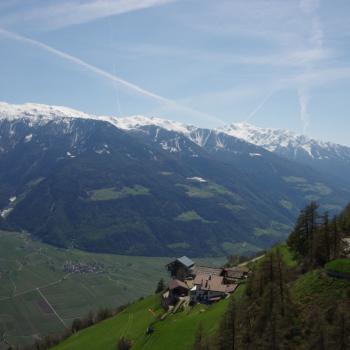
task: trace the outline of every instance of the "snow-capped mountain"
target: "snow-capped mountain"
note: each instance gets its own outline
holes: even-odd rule
[[[297,159],[300,157],[316,159],[326,159],[332,157],[350,162],[350,148],[348,147],[333,143],[320,141],[310,138],[304,135],[299,135],[288,130],[280,129],[261,128],[245,123],[236,123],[222,129],[223,132],[232,136],[237,137],[276,153]]]
[[[159,136],[159,130],[162,129],[182,135],[199,146],[204,148],[209,142],[213,148],[226,149],[225,134],[245,141],[287,158],[294,160],[307,162],[314,161],[329,163],[331,161],[335,161],[350,165],[350,147],[343,146],[335,143],[319,141],[303,135],[299,135],[287,130],[281,129],[260,128],[246,123],[236,123],[225,127],[214,129],[199,128],[192,125],[187,125],[179,122],[152,117],[147,117],[139,115],[126,117],[96,116],[65,107],[43,105],[30,103],[21,105],[12,105],[5,103],[0,103],[0,118],[11,121],[23,119],[34,125],[43,125],[49,122],[64,122],[68,123],[73,119],[86,119],[107,122],[120,129],[131,131],[149,132],[149,128],[158,128],[154,136],[156,141]],[[161,140],[163,148],[173,152],[182,151],[178,140],[169,140],[170,146],[165,140]]]
[[[74,119],[86,119],[107,122],[121,129],[128,130],[132,130],[147,126],[158,126],[167,130],[187,134],[191,129],[195,129],[195,126],[190,126],[174,121],[151,117],[139,116],[139,115],[127,117],[99,116],[89,114],[70,108],[59,106],[52,106],[32,103],[28,103],[20,105],[16,105],[0,102],[0,119],[11,121],[22,120],[20,119],[26,120],[35,125],[43,125],[52,122],[67,121]]]
[[[330,142],[325,142],[316,140],[303,135],[299,135],[290,131],[281,129],[260,128],[246,123],[237,123],[220,129],[225,133],[264,148],[269,151],[284,157],[309,165],[322,172],[329,173],[350,184],[350,148]]]
[[[136,116],[126,118],[90,115],[73,109],[35,104],[15,105],[0,103],[0,228],[26,230],[44,241],[62,246],[74,246],[91,250],[127,254],[199,254],[225,254],[234,252],[226,249],[243,243],[254,249],[267,246],[283,237],[301,208],[311,200],[317,200],[323,208],[338,210],[350,199],[350,186],[339,186],[334,177],[278,155],[264,148],[231,135],[228,130],[212,130],[161,119]]]

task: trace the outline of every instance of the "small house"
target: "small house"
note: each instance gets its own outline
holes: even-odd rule
[[[223,272],[223,268],[209,267],[205,266],[195,265],[192,270],[193,276],[194,277],[197,275],[206,275],[221,276]]]
[[[181,281],[176,279],[173,279],[169,281],[167,290],[163,293],[162,298],[162,302],[164,307],[168,308],[171,305],[175,305],[177,301],[181,298],[188,296],[189,290],[190,289],[187,284]]]
[[[224,268],[222,272],[222,276],[224,277],[225,283],[230,284],[234,283],[238,283],[242,281],[248,277],[249,269],[248,267],[244,266],[235,266],[237,267],[228,268]]]
[[[224,284],[224,277],[215,275],[198,274],[195,278],[194,283],[194,287],[190,291],[191,302],[198,302],[209,303],[217,301],[227,297],[231,293],[236,289],[237,285],[235,284]]]
[[[192,274],[192,270],[194,266],[194,262],[192,260],[185,256],[182,257],[177,259],[171,262],[167,265],[167,269],[170,273],[171,277],[175,278],[181,281],[184,281],[188,276]]]

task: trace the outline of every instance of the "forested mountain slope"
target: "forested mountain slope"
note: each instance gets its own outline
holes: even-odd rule
[[[254,251],[269,246],[285,236],[299,209],[309,200],[317,199],[323,207],[331,210],[338,209],[348,200],[350,190],[332,183],[332,179],[305,166],[279,157],[264,149],[223,133],[191,127],[183,129],[175,123],[150,119],[139,127],[130,127],[126,119],[92,116],[66,108],[35,105],[13,106],[0,104],[0,227],[27,231],[46,242],[65,247],[74,247],[87,250],[139,255],[224,255],[242,250]]]

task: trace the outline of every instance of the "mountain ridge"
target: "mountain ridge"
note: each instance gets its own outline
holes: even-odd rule
[[[310,149],[306,146],[312,144],[322,147],[335,148],[343,148],[348,150],[348,155],[350,158],[350,147],[332,142],[319,140],[284,129],[270,128],[261,128],[248,123],[239,122],[216,128],[197,127],[193,125],[166,119],[155,117],[148,117],[141,115],[136,115],[120,117],[90,114],[75,109],[62,106],[48,105],[35,103],[15,104],[11,104],[4,102],[0,102],[0,119],[14,120],[24,118],[30,119],[34,122],[55,120],[62,118],[74,118],[89,119],[108,122],[117,127],[124,130],[132,130],[147,126],[157,126],[165,129],[171,131],[179,132],[187,136],[197,129],[206,129],[216,133],[223,133],[235,137],[264,148],[271,152],[275,152],[278,147],[286,147],[290,145],[294,147],[302,147],[310,156],[316,157],[310,153]],[[197,141],[198,146],[204,143],[202,141]],[[197,140],[192,137],[192,141]]]
[[[138,255],[207,255],[230,254],[245,247],[251,251],[267,247],[284,237],[300,208],[311,200],[318,200],[325,209],[336,210],[346,203],[350,195],[350,187],[340,186],[331,179],[309,167],[281,157],[263,148],[222,132],[175,123],[154,118],[134,117],[127,119],[108,117],[95,117],[69,109],[31,104],[22,106],[0,105],[0,188],[0,227],[27,231],[46,242],[61,246],[72,246],[86,250]]]

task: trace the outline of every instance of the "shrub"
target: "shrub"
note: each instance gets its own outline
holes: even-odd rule
[[[132,344],[131,340],[127,339],[124,337],[123,337],[119,339],[117,346],[117,350],[127,350],[131,349],[132,345]]]

